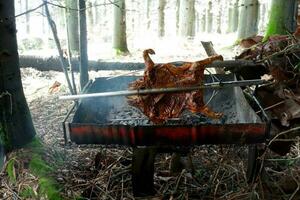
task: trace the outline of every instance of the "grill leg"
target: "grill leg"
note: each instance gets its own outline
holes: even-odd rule
[[[133,148],[132,167],[132,180],[133,192],[134,196],[147,196],[155,194],[154,185],[154,165],[155,157],[157,153],[157,148],[155,147],[149,147],[145,148]]]
[[[247,175],[248,183],[254,183],[259,175],[260,175],[261,169],[262,168],[263,170],[263,164],[260,159],[258,159],[263,153],[264,151],[262,146],[258,144],[254,144],[256,145],[249,145],[248,150],[248,158]]]

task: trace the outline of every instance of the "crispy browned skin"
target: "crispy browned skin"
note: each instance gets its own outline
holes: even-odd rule
[[[222,56],[219,55],[213,56],[203,60],[194,62],[189,62],[177,67],[174,65],[169,63],[165,64],[157,64],[156,66],[148,54],[156,54],[151,48],[143,51],[143,56],[145,63],[145,67],[144,76],[129,85],[129,89],[144,89],[157,88],[180,87],[185,87],[203,83],[205,66],[211,63],[215,60],[223,60]],[[161,123],[165,121],[169,118],[175,118],[179,116],[185,108],[186,108],[193,112],[199,112],[211,118],[219,118],[223,115],[220,113],[215,113],[206,106],[203,100],[203,88],[197,91],[186,93],[160,94],[152,94],[135,96],[129,97],[129,104],[139,108],[149,119],[155,123]]]

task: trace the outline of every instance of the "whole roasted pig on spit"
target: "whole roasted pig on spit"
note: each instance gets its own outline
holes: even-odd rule
[[[188,87],[202,84],[204,81],[204,71],[206,66],[216,60],[223,60],[223,56],[219,55],[213,56],[203,60],[194,62],[187,62],[180,66],[176,66],[170,63],[162,64],[155,64],[150,57],[149,54],[155,54],[154,50],[148,49],[143,51],[143,56],[145,64],[145,69],[143,77],[129,84],[129,89],[135,89],[133,90],[144,89],[160,88],[183,87]],[[138,108],[153,122],[157,124],[165,122],[168,118],[178,118],[184,109],[187,109],[194,113],[201,113],[207,117],[216,119],[220,118],[223,114],[214,112],[204,103],[203,96],[203,89],[199,89],[198,91],[183,93],[161,94],[152,94],[132,96],[128,97],[129,104]]]

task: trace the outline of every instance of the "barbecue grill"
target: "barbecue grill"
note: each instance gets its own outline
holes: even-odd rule
[[[72,120],[67,116],[63,123],[66,141],[71,141],[77,144],[93,144],[116,145],[124,145],[134,147],[134,149],[149,147],[191,147],[195,145],[212,144],[251,144],[264,143],[268,137],[268,121],[263,117],[259,117],[249,105],[240,87],[227,87],[220,90],[213,88],[208,88],[204,89],[204,99],[215,112],[223,112],[223,117],[218,120],[210,119],[202,115],[184,111],[179,118],[170,119],[163,124],[157,125],[148,120],[146,116],[138,109],[127,104],[126,96],[108,96],[96,98],[85,98],[79,100]],[[121,76],[113,78],[97,78],[86,86],[85,90],[85,94],[127,90],[128,84],[140,77],[134,76]],[[140,164],[139,168],[145,168],[139,172],[133,172],[134,180],[133,179],[134,192],[138,194],[150,192],[153,185],[153,174],[148,177],[136,178],[145,172],[152,173],[154,171]],[[211,83],[217,80],[224,82],[229,81],[236,81],[234,74],[229,74],[225,75],[205,75],[205,83]],[[255,148],[255,152],[250,150],[248,172],[250,180],[256,175],[257,165],[256,159],[257,153]],[[135,163],[135,156],[133,156],[133,166]]]

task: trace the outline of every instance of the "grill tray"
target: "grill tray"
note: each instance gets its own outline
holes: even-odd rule
[[[249,105],[244,97],[242,90],[238,87],[219,89],[216,95],[211,99],[214,89],[205,89],[204,94],[205,102],[209,101],[209,105],[214,111],[223,113],[224,117],[219,120],[212,120],[200,114],[193,114],[186,109],[179,118],[169,120],[164,124],[160,125],[156,125],[149,121],[145,115],[138,109],[127,104],[127,100],[125,96],[106,97],[82,99],[75,113],[71,123],[67,124],[70,140],[78,144],[114,144],[134,146],[146,146],[159,145],[168,146],[172,145],[179,146],[187,146],[205,144],[241,144],[260,143],[265,141],[267,130],[267,123],[262,121],[255,113]],[[139,78],[135,76],[123,76],[111,79],[103,78],[98,78],[93,81],[86,90],[86,93],[106,92],[111,91],[126,90],[129,83]],[[228,75],[217,75],[217,78],[223,81],[232,81],[236,79],[232,73]],[[213,82],[212,77],[206,74],[205,79],[206,83]]]

